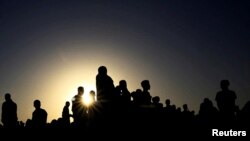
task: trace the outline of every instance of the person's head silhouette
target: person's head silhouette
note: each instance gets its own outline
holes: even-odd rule
[[[79,87],[78,88],[78,95],[81,96],[82,96],[84,92],[84,88],[81,86]]]
[[[156,96],[152,98],[153,103],[156,104],[160,102],[160,97],[158,96]]]
[[[186,111],[188,111],[188,107],[187,104],[184,104],[183,106],[183,110]]]
[[[222,90],[228,90],[228,88],[230,84],[231,83],[227,80],[221,80],[221,81],[220,85]]]
[[[209,98],[204,98],[204,103],[209,103],[210,99],[209,101]]]
[[[34,106],[36,109],[40,109],[41,105],[41,102],[39,100],[35,100],[34,102]]]
[[[93,90],[91,90],[89,94],[90,94],[91,97],[95,97],[95,91]]]
[[[119,83],[120,88],[123,89],[127,87],[127,84],[125,80],[121,80]]]
[[[98,69],[98,74],[103,75],[107,75],[107,68],[104,66],[100,66]]]
[[[68,100],[65,105],[67,107],[71,106],[70,105],[70,102]]]
[[[150,85],[149,80],[143,80],[141,83],[141,85],[144,91],[146,91],[150,90]]]
[[[142,92],[142,90],[140,89],[136,89],[136,91],[134,91],[138,94],[141,94]]]
[[[5,94],[5,99],[6,101],[10,101],[11,99],[11,95],[8,93]]]
[[[170,106],[170,99],[166,99],[165,102],[166,106]]]

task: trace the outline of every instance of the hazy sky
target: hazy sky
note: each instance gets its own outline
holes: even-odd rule
[[[91,89],[95,89],[95,77],[99,66],[103,65],[107,66],[109,75],[113,78],[116,86],[121,79],[127,80],[129,90],[133,91],[140,87],[140,82],[145,79],[151,80],[151,96],[159,95],[163,103],[167,97],[178,106],[188,103],[190,109],[197,112],[199,105],[206,96],[214,101],[216,92],[220,90],[219,84],[221,79],[229,79],[231,83],[230,88],[236,91],[238,98],[236,102],[241,108],[250,98],[250,54],[250,40],[249,36],[250,30],[250,1],[222,0],[188,0],[133,0],[129,1],[121,0],[105,0],[87,2],[82,0],[77,1],[71,0],[1,0],[0,7],[0,103],[4,102],[4,94],[8,92],[12,94],[12,98],[18,105],[18,119],[25,121],[30,118],[34,109],[33,104],[34,99],[41,99],[42,107],[48,111],[48,122],[61,116],[62,109],[66,100],[70,100],[76,92],[77,87],[81,85],[87,88],[86,93]]]

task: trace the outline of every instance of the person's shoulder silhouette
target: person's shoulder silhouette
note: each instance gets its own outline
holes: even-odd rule
[[[211,114],[210,112],[213,107],[212,101],[209,100],[209,98],[204,98],[203,102],[200,104],[200,108],[199,113],[200,116],[207,116]]]
[[[70,103],[68,100],[65,104],[64,109],[63,107],[62,118],[69,118],[70,117],[69,110]]]
[[[42,128],[46,127],[47,121],[47,112],[43,109],[41,107],[41,102],[39,100],[35,100],[34,103],[35,110],[32,115],[32,124],[33,124],[32,126],[36,128]]]
[[[141,85],[143,89],[142,96],[142,100],[143,104],[147,104],[145,105],[151,104],[151,96],[149,92],[150,88],[151,88],[149,80],[143,80],[141,83]]]
[[[93,105],[95,102],[95,100],[96,94],[94,90],[91,90],[89,93],[90,101]]]
[[[69,111],[70,102],[68,101],[67,100],[63,109],[62,116],[62,120],[65,126],[69,126],[70,124],[70,117],[72,116]]]
[[[234,119],[236,115],[237,107],[235,104],[235,101],[237,97],[234,91],[229,90],[229,86],[230,84],[228,80],[222,80],[220,85],[222,90],[218,92],[215,99],[217,103],[217,107],[218,107],[221,118],[226,119],[229,121]]]
[[[229,89],[230,82],[227,80],[222,80],[220,85],[222,90],[218,92],[215,99],[217,103],[217,105],[219,109],[219,110],[223,111],[229,109],[234,110],[231,108],[235,108],[235,101],[237,97],[234,91],[230,90]]]
[[[97,95],[97,101],[101,102],[103,101],[112,100],[115,95],[115,89],[112,78],[111,77],[107,75],[107,68],[104,66],[100,66],[98,69],[98,73],[96,77],[96,81]]]
[[[87,108],[86,104],[83,103],[84,87],[80,86],[78,87],[78,91],[77,95],[74,96],[72,100],[72,109],[74,121],[73,124],[77,127],[81,127],[85,126],[85,121],[87,114]]]
[[[78,91],[77,95],[74,96],[72,100],[72,108],[73,116],[76,117],[74,116],[79,116],[79,114],[84,114],[81,112],[85,112],[82,110],[86,109],[85,105],[83,103],[83,99],[82,99],[84,92],[84,87],[80,86],[79,86],[77,90],[78,90]]]
[[[83,104],[82,97],[84,93],[84,87],[80,86],[77,88],[77,93],[72,99],[72,111],[74,115],[78,113],[79,112],[79,108],[82,108]]]
[[[121,80],[119,83],[119,87],[121,91],[121,96],[120,94],[122,101],[122,102],[129,103],[131,100],[131,95],[129,91],[128,92],[127,83],[125,80]]]
[[[160,97],[158,96],[156,96],[152,98],[152,102],[154,103],[152,103],[154,107],[159,109],[163,108],[163,104],[161,103],[160,102]]]
[[[17,123],[17,106],[15,102],[13,102],[12,98],[11,100],[11,96],[9,93],[5,94],[5,101],[2,105],[2,115],[1,120],[4,126],[4,127],[11,128],[16,127]]]

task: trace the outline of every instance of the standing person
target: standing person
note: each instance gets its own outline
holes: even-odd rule
[[[90,102],[90,104],[88,106],[88,114],[89,120],[93,120],[91,119],[94,118],[95,114],[96,111],[95,111],[97,107],[96,106],[95,95],[96,97],[95,91],[91,90],[89,94]]]
[[[91,104],[94,104],[95,102],[95,95],[96,97],[95,91],[91,90],[89,94]]]
[[[70,126],[70,117],[73,116],[69,113],[69,109],[70,103],[68,100],[65,104],[64,109],[63,107],[62,117],[64,124],[66,127]]]
[[[15,102],[13,102],[12,98],[11,100],[11,96],[9,93],[5,94],[5,101],[2,105],[2,115],[1,120],[4,126],[4,127],[9,128],[11,128],[16,127],[17,123],[17,106]]]
[[[87,111],[87,107],[83,104],[83,100],[82,97],[84,93],[84,88],[80,86],[79,88],[78,86],[78,91],[77,95],[74,96],[72,100],[72,109],[74,121],[75,126],[80,127],[86,126],[85,125]]]
[[[129,91],[128,92],[127,84],[125,80],[121,80],[119,83],[119,86],[121,90],[121,95],[120,93],[121,101],[125,104],[129,104],[131,101],[131,95]]]
[[[151,87],[150,86],[149,80],[143,80],[141,83],[141,85],[143,89],[142,96],[141,95],[142,100],[141,98],[142,102],[142,104],[145,105],[150,105],[151,103],[151,97],[152,97],[149,92],[149,91]]]
[[[112,100],[115,94],[115,89],[112,78],[111,77],[107,75],[107,68],[104,66],[102,66],[98,68],[98,75],[96,76],[96,80],[97,96],[97,101],[102,102],[104,102]]]
[[[235,116],[236,108],[235,101],[237,97],[234,91],[229,90],[229,88],[230,82],[227,80],[222,80],[220,85],[222,90],[217,93],[215,100],[216,100],[219,111],[223,117],[232,118]]]
[[[39,100],[35,100],[34,103],[35,110],[32,115],[32,126],[36,128],[45,128],[47,123],[47,112],[43,109],[41,107],[41,102]]]

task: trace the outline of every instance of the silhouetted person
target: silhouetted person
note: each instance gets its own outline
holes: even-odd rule
[[[184,104],[183,107],[183,111],[182,112],[183,118],[187,120],[188,122],[190,120],[191,116],[191,112],[190,112],[187,104]]]
[[[177,111],[176,105],[172,105],[171,108],[170,115],[175,116]],[[180,108],[180,110],[181,110],[181,109]]]
[[[95,98],[96,96],[95,91],[91,90],[89,94],[90,104],[88,106],[88,117],[92,118],[94,116],[95,108],[98,108],[96,106],[96,102]]]
[[[212,117],[216,116],[217,112],[218,112],[217,110],[213,105],[212,101],[207,98],[205,98],[203,102],[204,103],[201,103],[199,112],[199,116],[201,116],[203,118],[207,118],[212,119]]]
[[[85,125],[87,110],[87,109],[86,105],[83,104],[83,100],[82,97],[84,93],[84,88],[82,87],[78,87],[78,91],[77,95],[74,96],[72,100],[72,109],[74,121],[74,124],[79,127],[80,125],[81,127]]]
[[[62,117],[63,123],[66,125],[64,126],[69,126],[70,124],[70,117],[72,116],[69,111],[70,102],[68,100],[65,104],[64,109],[63,107]]]
[[[189,112],[189,110],[187,104],[184,104],[183,107],[183,112]]]
[[[41,107],[41,102],[39,100],[35,100],[34,103],[35,110],[32,115],[32,126],[36,128],[42,128],[46,127],[47,119],[47,112],[43,109]]]
[[[218,92],[215,99],[217,103],[217,105],[221,114],[223,117],[232,118],[235,116],[236,104],[235,106],[236,95],[234,91],[229,90],[229,88],[228,88],[230,84],[228,80],[222,80],[220,86],[221,84],[221,87],[222,91]]]
[[[171,103],[170,99],[166,99],[165,102],[166,106],[164,107],[164,111],[167,115],[168,114],[171,112],[171,107],[170,103]]]
[[[12,101],[11,96],[8,92],[6,95],[5,93],[5,101],[2,105],[2,116],[1,120],[3,124],[4,127],[11,128],[16,127],[17,123],[17,107],[16,103]]]
[[[166,107],[170,107],[171,106],[170,103],[171,103],[170,99],[166,99],[165,101]]]
[[[204,116],[210,113],[209,112],[209,111],[211,107],[212,107],[211,102],[208,98],[204,98],[203,103],[200,104],[199,116],[200,115],[204,115]]]
[[[96,97],[95,91],[91,90],[89,94],[90,100],[92,103],[95,103],[95,95]]]
[[[26,121],[25,128],[32,128],[32,120],[31,119],[27,119]]]
[[[125,80],[121,80],[119,83],[120,93],[121,100],[123,103],[127,103],[127,104],[131,101],[131,97],[130,93],[127,88],[127,84]]]
[[[148,80],[143,80],[141,83],[141,85],[143,89],[142,96],[141,95],[142,100],[142,104],[148,105],[151,104],[151,96],[149,92],[150,88],[150,84]]]
[[[142,90],[141,89],[137,89],[137,90],[131,93],[131,96],[133,100],[133,104],[138,105],[140,105],[142,102],[141,98],[142,94]]]
[[[158,109],[162,109],[163,108],[163,104],[161,103],[160,102],[160,97],[158,96],[156,96],[152,98],[152,102],[154,103],[152,103],[154,107]]]
[[[160,103],[160,97],[158,96],[156,96],[152,98],[153,113],[151,114],[155,114],[151,116],[154,117],[155,123],[162,124],[159,122],[162,122],[163,116],[162,118],[163,114],[163,105],[164,104]]]
[[[165,102],[166,105],[163,109],[164,115],[163,119],[164,117],[164,122],[162,123],[166,126],[170,126],[168,125],[171,120],[173,119],[174,113],[172,109],[172,106],[169,104],[171,103],[170,99],[166,99]]]
[[[113,100],[113,99],[115,95],[115,89],[112,78],[111,77],[107,75],[107,68],[104,66],[102,66],[98,68],[98,75],[96,76],[96,80],[97,96],[97,101],[100,102],[104,102],[108,101]]]
[[[180,118],[182,113],[181,114],[181,109],[182,108],[178,107],[175,112],[175,116],[177,119]]]
[[[96,94],[95,91],[91,90],[89,94],[90,102],[90,103],[87,108],[88,108],[88,121],[87,126],[89,129],[94,128],[95,128],[97,123],[95,122],[97,122],[96,119],[98,113],[97,112],[99,111],[96,101],[95,96],[96,98]]]

